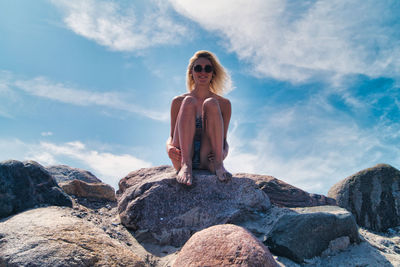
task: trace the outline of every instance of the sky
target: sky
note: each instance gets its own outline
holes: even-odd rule
[[[228,134],[230,149],[225,165],[230,172],[270,175],[309,192],[324,194],[337,182],[363,169],[383,162],[400,169],[400,2],[395,0],[306,0],[302,1],[266,0],[164,0],[111,1],[93,0],[0,0],[0,160],[35,160],[44,166],[63,164],[88,170],[118,190],[118,181],[130,172],[141,168],[170,164],[165,146],[170,130],[169,111],[172,98],[186,92],[185,74],[189,59],[198,50],[213,51],[230,74],[232,82],[231,89],[225,96],[232,102],[232,116]]]

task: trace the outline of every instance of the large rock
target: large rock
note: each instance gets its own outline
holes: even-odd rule
[[[306,259],[312,258],[316,256],[320,256],[323,251],[330,249],[335,242],[341,237],[348,237],[351,243],[360,241],[358,230],[355,220],[351,213],[344,209],[336,206],[320,206],[318,207],[294,208],[292,213],[286,214],[279,218],[269,233],[265,243],[274,254],[283,256],[295,261],[301,263]]]
[[[141,259],[124,245],[108,236],[104,231],[91,223],[71,215],[72,209],[68,208],[52,207],[47,207],[27,211],[0,222],[0,266],[39,266],[43,267],[66,266],[146,266]]]
[[[218,266],[265,267],[273,267],[278,266],[269,250],[263,244],[244,228],[230,224],[224,224],[210,227],[194,234],[183,247],[179,253],[177,258],[174,263],[173,267]]]
[[[250,174],[244,173],[239,173],[234,176],[240,178],[246,178],[253,179],[261,189],[268,195],[272,204],[282,207],[307,207],[325,205],[335,205],[336,203],[334,199],[319,194],[315,194],[309,193],[287,183],[274,177],[265,175]]]
[[[51,175],[39,164],[33,161],[22,162],[13,160],[0,162],[0,218],[6,217],[23,211],[27,209],[42,205],[72,206],[72,201],[59,187]]]
[[[216,176],[204,171],[195,171],[193,185],[189,187],[176,182],[176,172],[172,167],[166,166],[157,167],[142,169],[131,173],[120,181],[117,193],[119,213],[123,224],[127,227],[135,231],[135,235],[138,241],[161,244],[169,244],[175,246],[182,246],[190,237],[193,233],[214,225],[228,223],[255,211],[265,211],[271,206],[267,195],[259,189],[251,179],[233,177],[231,181],[224,183],[219,181]]]
[[[79,180],[89,183],[97,183],[102,181],[97,178],[97,177],[90,172],[86,170],[75,168],[65,165],[55,165],[46,167],[48,171],[55,179],[58,183],[60,182],[64,182],[76,179]]]
[[[359,225],[368,229],[378,231],[383,231],[389,228],[400,225],[400,171],[389,165],[384,164],[380,164],[371,168],[363,170],[337,183],[329,190],[328,195],[336,200],[339,206],[345,208],[353,213]]]
[[[79,180],[72,180],[64,182],[60,182],[59,185],[67,194],[72,195],[79,197],[94,199],[103,200],[116,201],[115,191],[110,185],[102,183],[89,183]]]

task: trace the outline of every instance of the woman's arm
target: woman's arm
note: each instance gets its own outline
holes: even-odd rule
[[[222,98],[222,102],[221,109],[223,119],[224,127],[224,138],[223,155],[223,159],[225,159],[227,157],[229,149],[229,146],[227,140],[227,134],[231,117],[231,103],[228,99],[224,98]]]
[[[170,135],[168,139],[167,138],[166,146],[168,157],[174,160],[180,161],[181,160],[181,156],[180,149],[177,147],[173,145],[173,140],[176,122],[180,107],[183,100],[184,96],[177,96],[172,100],[171,107],[170,116],[171,114],[171,124]]]
[[[224,98],[223,97],[220,106],[222,114],[224,126],[224,140],[226,143],[227,135],[227,134],[231,117],[231,103],[228,99]]]
[[[225,138],[224,140],[223,155],[223,160],[227,157],[229,150],[229,146]]]

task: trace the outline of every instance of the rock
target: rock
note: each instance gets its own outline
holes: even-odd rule
[[[340,237],[330,241],[329,244],[328,249],[322,252],[322,256],[330,256],[334,255],[339,252],[342,251],[346,250],[350,244],[350,238],[347,236],[343,236],[341,237]]]
[[[351,213],[344,209],[336,206],[318,206],[320,207],[296,208],[292,209],[293,213],[286,214],[279,218],[269,233],[265,243],[274,254],[286,257],[299,263],[301,263],[306,259],[321,255],[324,250],[328,249],[331,241],[347,235],[352,243],[360,241],[358,230],[355,220]]]
[[[391,227],[400,226],[400,171],[389,165],[384,164],[380,164],[371,168],[363,170],[335,184],[328,192],[328,196],[334,198],[339,206],[345,208],[353,213],[359,226],[376,231],[384,231]]]
[[[230,224],[223,224],[210,227],[194,234],[181,249],[174,263],[173,267],[218,266],[267,267],[278,266],[269,250],[263,244],[244,228]]]
[[[40,266],[44,267],[65,266],[145,266],[144,262],[135,254],[118,241],[111,238],[102,230],[91,223],[71,215],[72,209],[68,208],[52,207],[47,207],[27,211],[14,216],[0,222],[0,266]]]
[[[51,175],[39,164],[33,161],[28,161],[22,162],[14,160],[0,162],[0,218],[6,217],[34,207],[43,205],[72,206],[72,202],[69,196],[64,193],[59,187]]]
[[[188,240],[193,233],[214,225],[228,223],[255,211],[265,211],[271,206],[267,195],[259,189],[251,179],[233,177],[231,181],[224,183],[219,181],[216,176],[204,171],[194,171],[194,184],[190,187],[177,183],[175,170],[169,166],[161,166],[159,167],[147,168],[132,172],[120,181],[117,193],[119,214],[123,225],[135,231],[135,237],[142,242],[166,245],[181,246]]]
[[[334,199],[327,197],[323,195],[315,194],[311,194],[287,183],[271,176],[261,175],[243,173],[239,173],[234,176],[240,178],[248,178],[254,180],[261,190],[263,190],[268,196],[272,204],[282,207],[307,207],[325,205],[335,205],[336,203]]]
[[[58,183],[60,182],[64,182],[76,179],[79,180],[89,183],[98,183],[102,181],[97,178],[97,177],[90,172],[82,169],[77,168],[73,168],[69,166],[65,165],[52,165],[54,166],[50,166],[46,167],[47,171],[53,176]]]
[[[80,180],[72,180],[64,182],[60,182],[59,185],[66,193],[70,195],[74,195],[78,197],[103,200],[116,201],[115,193],[113,188],[109,185],[104,183],[88,183]]]

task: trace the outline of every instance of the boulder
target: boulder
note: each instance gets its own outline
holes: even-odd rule
[[[97,178],[97,177],[90,172],[86,170],[75,168],[65,165],[52,165],[54,166],[50,166],[46,167],[47,171],[53,176],[58,183],[60,182],[64,182],[76,179],[79,180],[89,183],[97,183],[102,181]]]
[[[263,175],[251,174],[243,173],[239,173],[234,175],[236,176],[234,177],[247,178],[254,180],[261,190],[263,190],[269,197],[272,204],[282,207],[307,207],[325,205],[335,205],[336,203],[334,199],[318,194],[312,194],[302,190],[283,181],[271,176]]]
[[[6,220],[0,221],[0,266],[40,266],[44,267],[65,266],[145,266],[144,262],[124,245],[118,241],[111,238],[101,229],[89,222],[71,215],[74,209],[55,207],[48,207],[30,210],[11,217]]]
[[[114,189],[110,185],[103,183],[88,183],[80,180],[71,180],[64,182],[60,182],[59,185],[67,194],[72,195],[79,197],[94,199],[103,200],[116,201],[115,193]]]
[[[341,237],[348,236],[351,243],[360,241],[358,230],[355,220],[352,214],[345,209],[335,206],[321,206],[317,207],[293,208],[291,213],[286,214],[280,217],[272,228],[268,235],[267,239],[265,243],[274,254],[283,256],[300,263],[307,259],[322,255],[321,253],[331,247],[337,241],[331,242]]]
[[[373,167],[361,171],[337,183],[329,190],[328,195],[336,200],[337,204],[353,213],[359,226],[376,231],[384,231],[391,227],[400,226],[400,171],[390,165],[380,164]]]
[[[210,227],[194,234],[181,249],[174,263],[173,267],[218,266],[265,267],[273,267],[278,266],[268,248],[244,228],[230,224],[223,224]]]
[[[22,162],[14,160],[0,162],[0,218],[6,217],[40,205],[46,205],[67,206],[72,207],[72,201],[69,196],[64,193],[59,187],[51,175],[39,164],[33,161],[28,161]]]
[[[181,246],[196,232],[214,225],[228,223],[243,217],[254,211],[265,211],[271,206],[268,196],[258,188],[254,181],[250,179],[233,177],[229,182],[220,182],[215,175],[199,170],[194,171],[193,185],[189,187],[178,183],[176,179],[176,172],[171,166],[158,166],[160,167],[147,168],[132,172],[120,181],[117,193],[119,214],[123,225],[135,232],[135,237],[142,242],[166,245]]]

